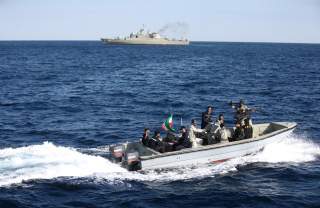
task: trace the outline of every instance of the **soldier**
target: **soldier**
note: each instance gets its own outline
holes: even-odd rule
[[[161,153],[163,153],[165,151],[164,147],[160,133],[161,132],[157,130],[154,132],[154,136],[149,140],[149,144],[148,146],[153,149],[160,152]]]
[[[150,133],[150,131],[147,127],[146,129],[145,127],[143,136],[141,140],[141,143],[142,141],[143,145],[148,146],[148,143],[150,139],[149,135]]]
[[[214,133],[216,141],[217,142],[227,142],[228,140],[228,134],[226,126],[225,128],[224,116],[223,114],[219,114],[218,118],[215,123],[215,128]]]
[[[241,140],[245,138],[244,131],[244,130],[239,122],[238,124],[237,122],[236,127],[236,128],[233,135],[232,140],[233,141]]]
[[[191,143],[189,138],[188,135],[187,129],[183,126],[180,129],[181,137],[179,137],[178,141],[175,145],[175,150],[180,150],[186,148],[190,148],[192,147],[192,143]]]
[[[251,124],[250,126],[250,122],[249,119],[245,119],[245,124],[243,128],[244,128],[244,131],[245,139],[248,139],[253,137],[253,128]]]
[[[223,114],[219,114],[218,118],[215,123],[215,125],[222,127],[220,126],[225,124],[224,119],[224,115]]]
[[[197,128],[196,122],[194,118],[193,120],[192,118],[191,123],[189,131],[189,137],[193,147],[197,147],[197,146],[202,144],[203,140],[200,138],[198,138],[196,134],[199,133],[204,133],[205,130],[203,129]]]
[[[252,125],[251,117],[250,116],[251,112],[254,112],[255,110],[250,108],[246,105],[245,105],[243,100],[241,99],[239,103],[236,106],[236,104],[231,102],[231,104],[232,108],[236,109],[235,117],[236,121],[236,123],[240,123],[242,127],[243,126],[245,125],[244,121],[246,120],[244,119],[249,119],[250,125]]]
[[[207,111],[202,113],[202,116],[201,129],[205,129],[212,121],[213,106],[212,108],[212,106],[208,106],[207,109]]]

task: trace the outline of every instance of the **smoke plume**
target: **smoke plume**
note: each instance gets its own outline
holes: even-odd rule
[[[183,22],[175,22],[173,23],[169,23],[162,27],[158,32],[159,34],[170,37],[186,37],[188,33],[189,27],[187,23]]]

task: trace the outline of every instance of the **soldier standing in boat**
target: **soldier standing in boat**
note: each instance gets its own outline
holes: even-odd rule
[[[236,110],[235,115],[236,123],[240,123],[241,126],[244,126],[245,124],[245,120],[249,120],[249,124],[252,125],[251,116],[250,114],[256,110],[250,108],[246,105],[245,104],[243,100],[241,99],[239,103],[234,103],[232,102],[230,103],[231,107],[235,109]]]
[[[143,138],[142,136],[141,142],[146,146],[148,146],[150,140],[149,133],[150,135],[150,131],[149,128],[145,128],[144,131]]]
[[[207,111],[203,112],[202,115],[201,129],[205,129],[212,121],[213,106],[212,108],[212,106],[208,106],[207,109]]]

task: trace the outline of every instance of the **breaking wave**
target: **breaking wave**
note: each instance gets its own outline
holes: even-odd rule
[[[115,164],[102,157],[85,154],[80,152],[73,148],[57,146],[48,142],[38,145],[34,145],[18,148],[8,148],[0,150],[0,186],[3,186],[21,182],[32,179],[50,179],[58,177],[93,177],[107,181],[122,180],[153,181],[165,181],[186,180],[195,178],[212,177],[218,174],[223,174],[232,171],[237,171],[237,166],[242,165],[259,162],[274,163],[297,163],[315,161],[320,155],[320,147],[310,140],[295,135],[289,137],[283,138],[280,142],[268,145],[260,152],[256,154],[235,158],[226,162],[215,165],[207,165],[183,167],[167,170],[156,170],[141,172],[129,172]]]

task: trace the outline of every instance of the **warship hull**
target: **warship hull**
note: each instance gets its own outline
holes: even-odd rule
[[[151,39],[101,39],[101,41],[107,44],[122,45],[189,45],[189,41],[187,40],[176,40],[158,39],[153,39],[149,38]]]

